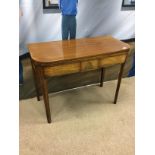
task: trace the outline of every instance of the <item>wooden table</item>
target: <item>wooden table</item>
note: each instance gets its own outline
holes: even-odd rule
[[[123,70],[126,60],[130,47],[129,45],[114,38],[110,36],[103,36],[97,37],[80,39],[65,41],[54,41],[50,42],[36,43],[28,44],[28,47],[30,54],[32,65],[37,96],[38,101],[40,100],[40,96],[43,95],[48,123],[51,123],[51,115],[49,103],[48,91],[47,82],[47,78],[53,76],[60,76],[62,75],[88,71],[92,70],[101,69],[101,76],[100,85],[102,88],[104,79],[105,68],[112,65],[119,64],[121,65],[118,80],[116,91],[114,99],[114,103],[116,104],[120,86]]]

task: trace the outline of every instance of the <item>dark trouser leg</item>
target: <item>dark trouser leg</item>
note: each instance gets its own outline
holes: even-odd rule
[[[132,68],[130,70],[128,76],[129,77],[135,76],[135,54],[134,52],[133,59]]]
[[[116,104],[118,96],[119,91],[122,78],[123,71],[124,67],[125,64],[123,64],[125,63],[121,64],[120,72],[118,77],[118,81],[116,91],[115,93],[114,104]]]
[[[69,17],[68,16],[64,16],[63,14],[62,19],[62,40],[68,40],[69,34]]]
[[[76,16],[71,16],[70,19],[70,39],[75,39],[76,37]]]

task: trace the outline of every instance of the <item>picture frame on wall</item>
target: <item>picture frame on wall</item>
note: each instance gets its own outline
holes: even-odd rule
[[[122,7],[135,7],[135,0],[123,0],[122,3]]]
[[[43,0],[43,9],[59,9],[58,2],[60,0]]]

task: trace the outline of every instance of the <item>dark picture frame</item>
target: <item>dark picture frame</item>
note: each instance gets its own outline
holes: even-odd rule
[[[52,0],[43,0],[43,9],[59,9],[58,2],[58,0],[53,0],[54,3],[52,5]],[[54,2],[57,1],[57,3]]]
[[[135,7],[135,0],[123,0],[122,3],[122,7]]]

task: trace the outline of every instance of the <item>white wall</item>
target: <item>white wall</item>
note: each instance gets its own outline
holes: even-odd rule
[[[122,0],[79,0],[77,20],[77,38],[89,37],[94,36],[109,34],[119,39],[129,39],[135,37],[135,28],[134,30],[135,22],[135,13],[133,10],[127,11],[121,11]],[[20,49],[21,54],[27,53],[26,44],[32,42],[36,42],[56,40],[61,40],[61,13],[43,13],[42,0],[21,0],[21,7],[23,11],[23,15],[20,20]],[[48,12],[52,12],[50,9]]]

